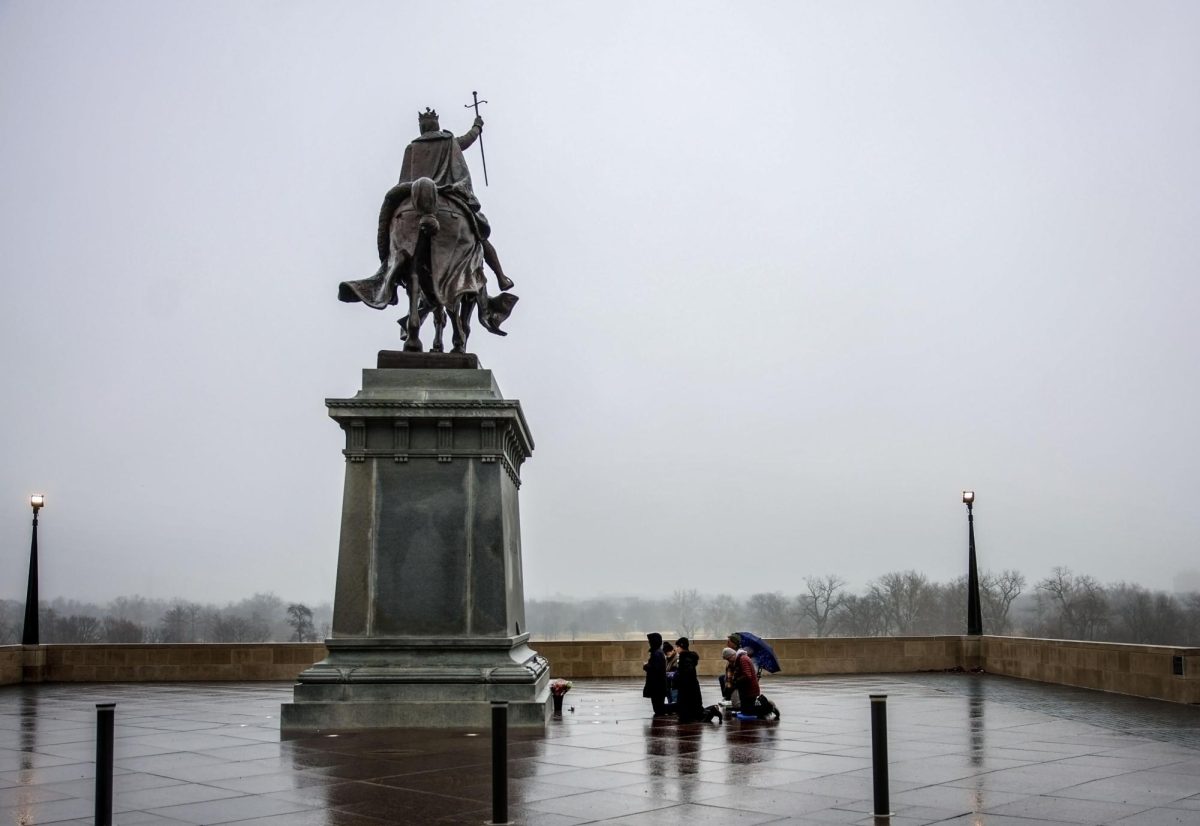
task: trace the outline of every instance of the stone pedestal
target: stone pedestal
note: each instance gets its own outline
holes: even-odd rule
[[[549,715],[548,664],[526,644],[518,501],[519,471],[534,446],[519,403],[503,399],[490,371],[479,368],[473,356],[380,353],[380,369],[363,370],[363,389],[352,399],[327,399],[328,412],[346,432],[346,471],[332,638],[327,641],[329,657],[300,674],[293,702],[282,706],[282,728],[286,731],[388,727],[477,727],[489,724],[491,700],[508,700],[510,726],[544,726]]]

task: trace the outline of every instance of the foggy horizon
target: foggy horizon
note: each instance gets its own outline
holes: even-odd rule
[[[521,529],[526,597],[798,591],[806,575],[840,574],[857,590],[883,572],[916,569],[939,583],[966,573],[967,524],[960,491],[973,488],[980,570],[1019,569],[1033,584],[1055,568],[1170,592],[1199,578],[1200,520],[1188,487],[1199,461],[1200,345],[1200,105],[1191,89],[1200,71],[1200,7],[1186,3],[923,4],[687,3],[621,10],[599,7],[204,2],[192,7],[129,0],[63,3],[0,3],[0,341],[5,397],[0,422],[0,598],[25,598],[32,492],[48,496],[39,524],[41,596],[103,601],[127,594],[222,603],[261,591],[311,603],[332,601],[341,511],[344,439],[323,400],[353,395],[379,349],[400,349],[398,313],[337,302],[337,283],[374,272],[376,217],[426,105],[457,135],[471,126],[471,90],[482,98],[489,187],[474,146],[466,156],[498,250],[521,298],[501,340],[476,327],[469,343],[509,399],[520,399],[536,448],[522,470]]]

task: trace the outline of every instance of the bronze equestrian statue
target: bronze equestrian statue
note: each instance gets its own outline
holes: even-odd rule
[[[377,244],[381,265],[372,277],[339,284],[339,300],[346,302],[360,302],[378,310],[398,303],[401,290],[408,295],[408,316],[401,318],[405,351],[422,352],[419,331],[426,315],[434,315],[435,332],[431,352],[443,352],[442,336],[447,316],[452,324],[452,353],[464,353],[474,311],[485,329],[500,336],[507,334],[499,328],[519,298],[508,292],[514,284],[503,271],[497,254],[489,239],[491,228],[473,191],[470,174],[463,152],[481,135],[483,120],[477,116],[470,131],[459,137],[440,129],[437,112],[428,109],[418,115],[421,134],[406,148],[399,182],[384,197],[379,217]],[[489,297],[483,267],[485,262],[495,275],[500,293]]]

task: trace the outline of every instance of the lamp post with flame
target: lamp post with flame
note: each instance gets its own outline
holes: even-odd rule
[[[45,503],[45,496],[41,494],[35,494],[30,497],[30,503],[33,510],[32,534],[28,582],[22,638],[22,645],[39,646],[38,587],[38,567],[37,544],[38,513]]]
[[[983,634],[982,625],[981,606],[975,542],[973,528],[973,505],[975,498],[975,492],[964,490],[962,494],[962,501],[966,505],[968,513],[969,541],[968,584],[968,602],[967,633],[971,636],[979,636]]]

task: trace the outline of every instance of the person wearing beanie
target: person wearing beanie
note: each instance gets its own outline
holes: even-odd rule
[[[679,652],[675,681],[675,687],[677,692],[676,711],[680,723],[717,720],[721,722],[721,713],[716,705],[704,707],[697,670],[700,655],[690,651],[690,640],[686,637],[680,637],[674,645]]]
[[[654,632],[647,634],[649,648],[649,657],[643,668],[646,673],[646,679],[643,691],[643,697],[650,699],[655,717],[663,716],[670,712],[665,701],[667,694],[666,659],[662,649],[663,640],[661,634]]]
[[[727,664],[727,672],[730,676],[728,684],[738,696],[738,704],[743,713],[754,713],[755,702],[760,693],[760,689],[756,669],[750,657],[746,652],[726,647],[722,652],[722,656]]]

